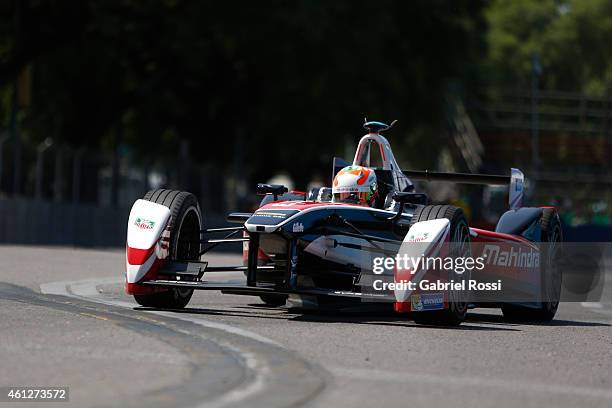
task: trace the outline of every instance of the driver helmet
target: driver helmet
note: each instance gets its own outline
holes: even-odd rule
[[[354,165],[342,168],[334,178],[332,188],[332,202],[355,203],[372,207],[377,196],[378,187],[374,170],[366,167]]]

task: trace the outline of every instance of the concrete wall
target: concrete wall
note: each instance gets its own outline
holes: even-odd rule
[[[0,244],[64,245],[92,247],[124,247],[126,238],[129,208],[114,208],[80,204],[76,205],[28,199],[0,199]],[[224,216],[220,214],[205,213],[204,217],[207,227],[225,226]],[[240,250],[241,245],[229,245],[225,248],[222,244],[220,250]]]
[[[26,199],[1,199],[0,204],[0,243],[88,246],[104,247],[125,245],[127,223],[129,208],[102,208],[94,206],[56,203]]]

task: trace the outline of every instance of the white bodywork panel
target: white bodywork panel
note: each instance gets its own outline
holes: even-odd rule
[[[134,203],[129,216],[127,236],[127,244],[130,248],[143,249],[149,249],[158,241],[170,217],[170,212],[169,208],[163,205],[140,199]]]
[[[375,142],[379,147],[381,151],[381,156],[383,163],[383,169],[387,170],[398,171],[400,169],[395,159],[388,141],[385,137],[377,133],[371,133],[362,137],[359,142],[354,158],[353,165],[370,167],[370,152],[368,149],[370,142]]]
[[[400,248],[398,255],[402,257],[405,255],[410,259],[416,259],[422,257],[436,257],[442,245],[448,237],[450,229],[450,221],[445,218],[442,219],[438,219],[418,222],[412,226],[406,235]],[[407,290],[395,290],[394,293],[397,301],[402,302],[407,301],[411,295],[411,291]],[[415,282],[419,282],[427,271],[424,268],[416,271],[412,276],[411,281]]]
[[[404,191],[410,185],[412,185],[411,181],[405,176],[397,163],[387,139],[383,136],[377,133],[369,133],[361,138],[357,147],[353,162],[353,165],[363,166],[369,168],[371,167],[370,158],[370,150],[372,145],[377,145],[380,150],[384,170],[388,170],[392,172],[396,191]]]
[[[365,270],[371,270],[373,262],[374,252],[367,249],[374,247],[368,240],[340,235],[329,235],[323,236],[317,238],[307,245],[304,251],[326,260],[342,264],[351,264],[358,268]],[[360,246],[362,249],[342,246],[342,243]]]
[[[129,215],[127,237],[127,245],[126,252],[131,249],[142,250],[148,250],[154,247],[154,249],[142,264],[130,264],[126,256],[126,279],[128,283],[135,283],[141,280],[144,276],[151,268],[157,258],[163,259],[167,255],[167,251],[160,248],[159,241],[163,234],[168,235],[167,225],[170,218],[170,211],[168,207],[145,200],[139,199],[134,204]]]

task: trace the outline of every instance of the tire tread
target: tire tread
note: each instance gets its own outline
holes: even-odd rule
[[[452,230],[457,226],[460,221],[465,221],[465,217],[461,208],[449,205],[427,205],[429,206],[420,207],[416,210],[410,223],[410,228],[418,222],[444,218],[450,221]],[[465,314],[458,316],[448,310],[437,311],[417,312],[414,315],[415,322],[420,324],[439,325],[458,325],[464,320]]]
[[[170,228],[171,232],[170,245],[170,259],[175,258],[175,250],[177,243],[177,235],[173,233],[176,221],[184,210],[185,205],[195,205],[201,222],[202,222],[202,217],[197,200],[193,194],[187,192],[167,189],[158,189],[148,191],[142,199],[166,206],[170,209]],[[178,289],[172,288],[166,291],[151,294],[139,295],[134,295],[135,300],[141,305],[149,307],[179,309],[185,307],[192,296],[193,290],[181,293]]]

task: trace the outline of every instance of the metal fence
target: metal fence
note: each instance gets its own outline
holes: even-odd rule
[[[125,245],[126,229],[129,208],[100,207],[91,205],[79,204],[56,203],[47,201],[23,198],[5,198],[0,200],[0,243],[87,246],[103,247],[120,246]]]
[[[481,92],[467,99],[468,112],[473,120],[485,148],[485,163],[491,166],[518,167],[524,170],[529,180],[529,185],[534,203],[558,205],[567,217],[568,224],[610,224],[612,220],[612,163],[609,159],[612,155],[612,98],[590,96],[575,92],[508,90],[489,86],[483,88]]]
[[[127,149],[118,148],[114,155],[87,147],[75,147],[57,144],[48,139],[36,145],[22,140],[17,158],[13,139],[6,133],[0,133],[0,243],[90,246],[124,246],[127,220],[132,203],[151,189],[162,188],[185,190],[194,193],[202,205],[205,219],[211,226],[223,223],[222,214],[231,206],[241,207],[236,203],[244,202],[239,195],[227,193],[235,184],[231,175],[224,175],[222,169],[211,170],[204,165],[190,161],[188,157],[180,157],[180,152],[186,152],[184,145],[179,151],[176,160],[171,162],[151,160],[146,164],[134,160]]]

